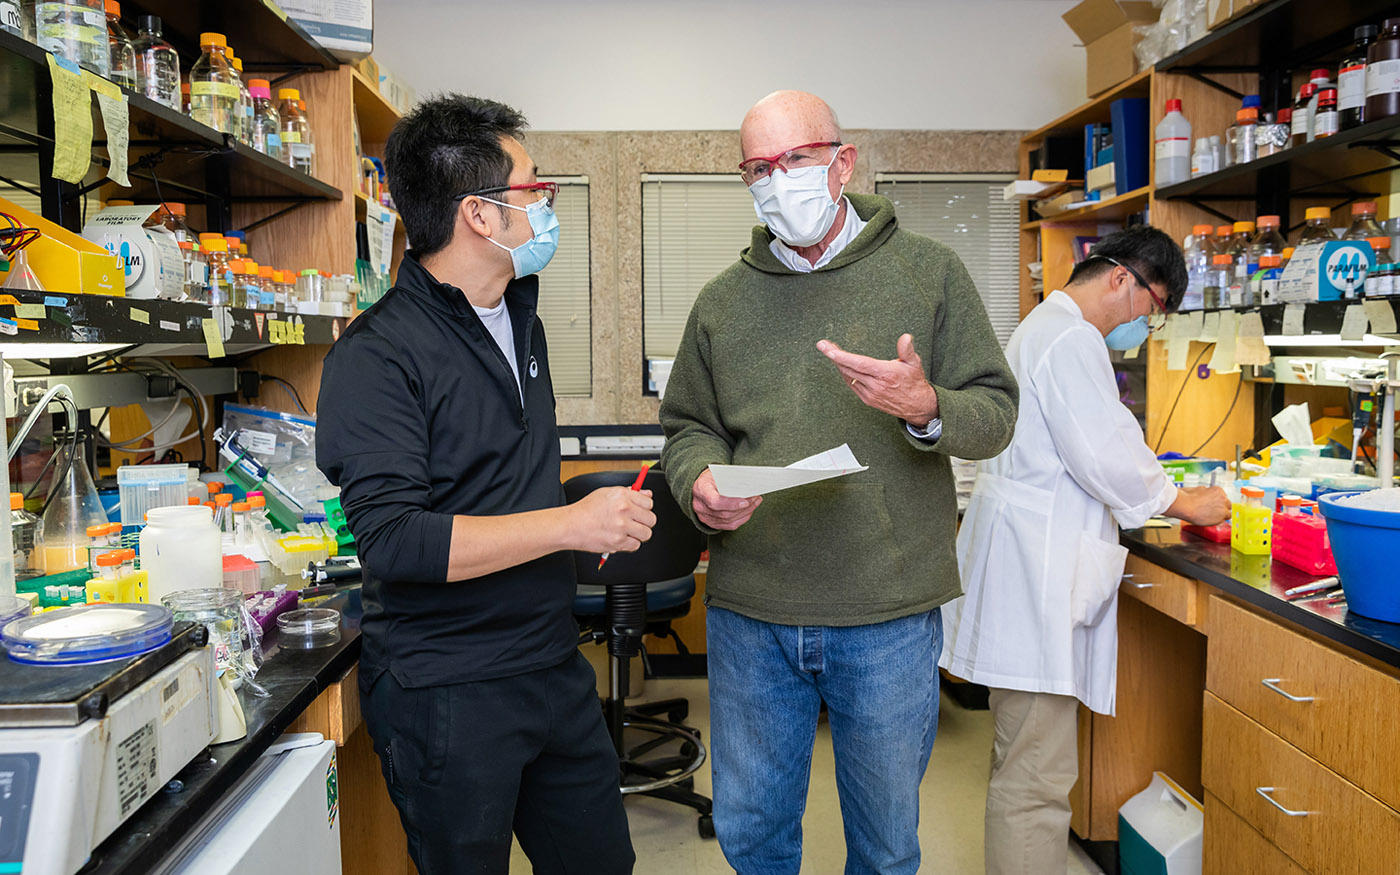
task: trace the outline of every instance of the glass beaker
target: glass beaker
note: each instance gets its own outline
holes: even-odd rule
[[[89,526],[106,525],[108,521],[85,459],[85,438],[80,431],[75,438],[69,433],[55,432],[55,471],[47,506],[42,516],[46,573],[51,574],[87,567],[89,540],[87,530]]]

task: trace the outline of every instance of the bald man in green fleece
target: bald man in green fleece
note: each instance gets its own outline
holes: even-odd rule
[[[667,441],[661,460],[677,500],[711,537],[707,595],[715,828],[728,861],[739,873],[799,873],[802,823],[818,709],[828,707],[847,849],[846,873],[916,873],[921,859],[917,834],[919,790],[937,727],[941,605],[961,595],[955,556],[956,500],[949,458],[990,459],[1009,444],[1016,416],[1018,389],[965,266],[948,246],[900,229],[891,202],[882,197],[842,193],[855,172],[856,145],[844,142],[832,109],[814,95],[788,91],[771,94],[749,110],[741,128],[742,173],[762,222],[738,261],[704,287],[690,315],[660,411]],[[725,498],[716,491],[709,464],[785,465],[845,442],[869,471],[751,499]]]

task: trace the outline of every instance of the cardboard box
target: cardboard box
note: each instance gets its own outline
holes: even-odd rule
[[[39,229],[42,235],[24,250],[29,266],[46,290],[55,292],[125,296],[126,288],[122,259],[110,251],[7,200],[0,198],[0,209],[17,219],[22,225]],[[0,274],[0,282],[6,274]]]
[[[1116,165],[1113,161],[1091,169],[1086,176],[1086,191],[1092,192],[1112,189],[1115,185],[1115,171]]]
[[[373,0],[278,0],[283,11],[324,48],[343,61],[352,61],[370,54],[373,47]]]
[[[185,271],[183,256],[174,235],[163,227],[145,228],[142,224],[160,207],[149,204],[108,206],[91,217],[83,229],[83,237],[120,259],[123,267],[125,296],[140,299],[166,298],[174,300],[182,297]]]
[[[1084,0],[1062,16],[1086,48],[1086,90],[1089,97],[1097,96],[1134,75],[1138,69],[1133,49],[1136,41],[1133,27],[1156,22],[1159,10],[1148,0]]]
[[[1283,303],[1303,303],[1355,299],[1364,287],[1365,279],[1376,263],[1374,251],[1367,241],[1338,240],[1314,243],[1298,247],[1280,279],[1275,301]]]
[[[372,56],[367,56],[353,63],[354,67],[366,77],[376,90],[378,90],[380,73],[379,66]]]

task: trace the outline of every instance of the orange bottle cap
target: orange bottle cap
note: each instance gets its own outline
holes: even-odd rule
[[[1312,207],[1305,210],[1305,219],[1310,221],[1320,219],[1330,219],[1331,215],[1331,210],[1327,207]]]
[[[200,500],[197,497],[191,496],[187,498],[187,506],[197,506],[201,504]]]
[[[227,40],[225,35],[211,32],[207,32],[200,35],[200,48],[207,48],[212,46],[227,49]]]
[[[1232,232],[1233,229],[1231,225],[1219,225],[1216,230],[1218,236],[1229,236]]]
[[[282,88],[278,92],[279,100],[298,100],[300,96],[298,89]]]
[[[208,482],[206,486],[208,493],[212,495],[221,492],[223,489],[223,484],[220,482],[214,481],[216,482]]]
[[[1375,237],[1373,238],[1368,238],[1368,241],[1374,249],[1390,248],[1390,238],[1386,237]]]
[[[233,497],[231,493],[221,492],[215,496],[215,503],[220,506],[226,506],[231,504],[233,500]]]
[[[120,17],[121,14],[119,2],[116,0],[105,0],[104,7],[106,14],[113,15]]]
[[[1374,215],[1377,211],[1377,204],[1374,202],[1360,202],[1352,205],[1352,213],[1354,216],[1365,215]]]
[[[95,564],[101,567],[116,567],[121,565],[123,561],[122,554],[122,550],[104,552],[98,555],[95,560]]]
[[[249,509],[249,504],[246,502],[236,502],[231,505],[233,512],[247,512]]]
[[[1281,223],[1280,217],[1276,215],[1271,215],[1267,216],[1259,216],[1257,222],[1259,228],[1274,227],[1278,227]]]
[[[259,495],[249,496],[249,505],[253,508],[260,508],[266,506],[266,500],[264,496]]]
[[[1195,236],[1205,236],[1210,234],[1213,229],[1211,225],[1205,224],[1192,226],[1192,234]]]
[[[1242,495],[1249,497],[1261,497],[1265,494],[1263,489],[1247,486],[1241,488]]]
[[[108,524],[92,526],[87,527],[86,531],[87,537],[99,537],[107,533],[108,529]],[[12,509],[16,509],[14,503],[14,498],[16,494],[12,494]]]
[[[269,265],[263,265],[258,269],[261,277],[273,279],[274,277],[275,270]]]
[[[10,493],[10,505],[12,510],[22,509],[23,505],[23,497],[22,493]]]
[[[1254,232],[1256,229],[1255,223],[1248,221],[1235,222],[1232,230],[1236,233],[1245,232]]]
[[[1233,260],[1231,256],[1227,254],[1219,254],[1214,256],[1213,255],[1212,263],[1216,265],[1229,265],[1233,263]]]

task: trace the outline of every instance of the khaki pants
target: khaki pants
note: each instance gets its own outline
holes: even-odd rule
[[[1078,701],[1074,697],[992,688],[989,705],[994,716],[995,733],[985,819],[985,858],[987,875],[1041,875],[1066,872],[1071,811],[1068,796],[1078,777],[1077,748]]]

